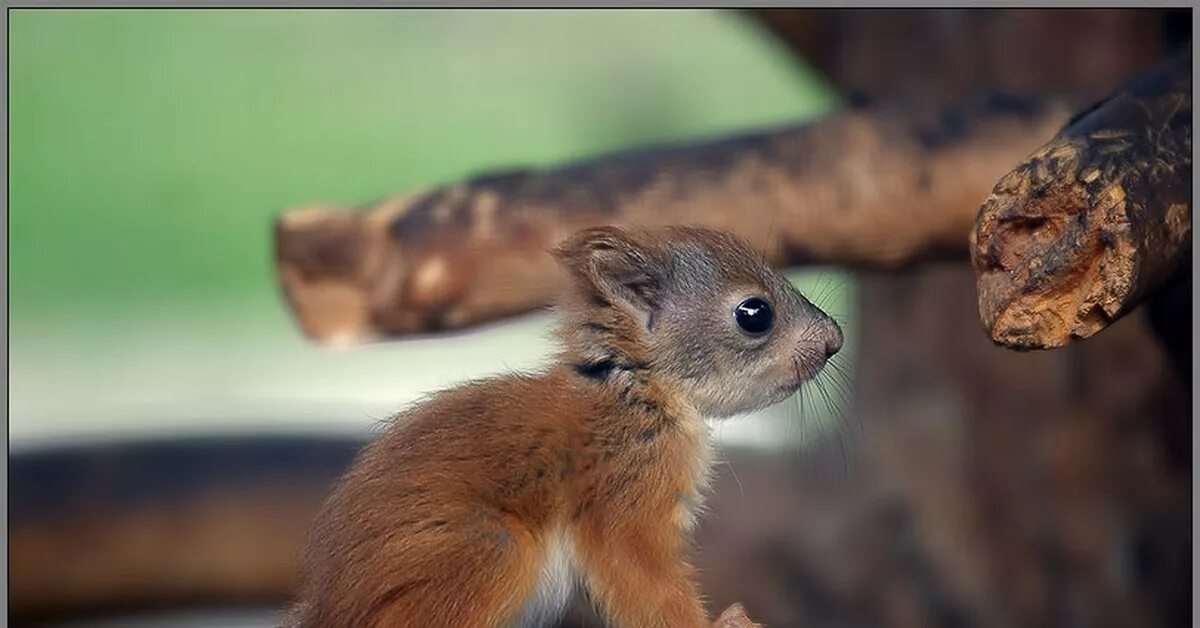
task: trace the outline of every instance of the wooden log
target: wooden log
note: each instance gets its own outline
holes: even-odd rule
[[[1090,337],[1139,304],[1174,273],[1191,248],[1191,49],[1133,81],[1109,98],[1074,117],[1064,129],[1011,172],[1000,179],[982,207],[971,236],[973,264],[978,276],[978,295],[981,317],[994,342],[1018,349],[1062,347],[1073,340]]]
[[[237,435],[210,435],[194,438],[101,444],[76,444],[45,451],[15,453],[11,462],[9,553],[9,622],[15,626],[31,626],[162,608],[218,608],[231,605],[283,607],[290,601],[309,525],[334,484],[366,440],[358,437]],[[713,624],[718,628],[757,628],[740,604],[730,603]],[[565,622],[561,628],[580,628],[599,625],[594,615],[586,614]],[[734,450],[735,458],[756,457],[752,452]],[[782,477],[790,467],[771,466]]]
[[[364,442],[362,438],[255,435],[230,436],[213,434],[195,438],[76,444],[40,451],[14,453],[10,458],[9,583],[8,620],[15,626],[155,608],[237,604],[282,606],[292,589],[309,524],[330,488]]]
[[[308,207],[287,212],[278,218],[275,233],[278,274],[288,301],[306,335],[321,342],[343,344],[374,338],[461,328],[538,308],[550,302],[564,280],[547,251],[559,239],[582,227],[600,224],[703,224],[732,231],[746,238],[777,264],[840,264],[852,267],[894,269],[926,258],[966,258],[968,233],[978,204],[996,178],[1063,124],[1072,108],[1066,102],[990,95],[958,105],[918,111],[897,106],[852,109],[815,122],[688,145],[637,150],[547,170],[494,173],[423,192],[388,199],[354,211],[333,207]]]

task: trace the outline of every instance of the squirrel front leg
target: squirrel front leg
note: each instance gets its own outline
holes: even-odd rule
[[[711,625],[691,578],[692,568],[684,561],[681,550],[682,540],[665,531],[667,527],[622,525],[605,531],[583,529],[577,541],[586,584],[590,596],[613,626],[620,628],[707,628]]]
[[[709,621],[691,579],[691,569],[677,550],[656,553],[652,550],[640,555],[630,554],[630,549],[648,541],[643,534],[623,535],[626,542],[601,543],[583,543],[588,555],[585,564],[585,578],[592,596],[612,624],[620,628],[664,627],[743,628],[764,628],[748,617],[741,604],[732,604],[715,620]]]

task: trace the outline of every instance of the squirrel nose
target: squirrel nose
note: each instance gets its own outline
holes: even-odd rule
[[[843,335],[839,326],[835,323],[831,321],[829,323],[830,333],[827,334],[825,340],[825,355],[826,359],[830,358],[841,350],[843,343]]]

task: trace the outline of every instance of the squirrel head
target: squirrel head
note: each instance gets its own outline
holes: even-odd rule
[[[574,281],[560,304],[561,334],[567,357],[580,371],[600,378],[618,370],[633,370],[668,382],[686,397],[685,401],[707,417],[724,417],[761,408],[786,400],[806,381],[814,377],[842,345],[842,333],[836,322],[815,306],[745,242],[725,232],[699,227],[671,227],[631,231],[608,226],[585,229],[571,236],[553,251]]]

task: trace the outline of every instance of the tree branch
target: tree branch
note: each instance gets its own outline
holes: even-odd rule
[[[1131,310],[1167,280],[1190,251],[1191,227],[1191,50],[1130,83],[1113,96],[1074,117],[1060,133],[998,182],[981,209],[972,235],[972,260],[977,273],[980,314],[994,342],[1016,348],[1052,348],[1091,336]]]
[[[288,300],[305,332],[313,339],[334,343],[466,327],[534,309],[550,302],[564,280],[546,250],[561,238],[582,227],[600,224],[704,224],[741,234],[777,264],[841,264],[862,268],[894,268],[929,258],[966,258],[968,233],[979,202],[997,177],[1064,122],[1070,109],[1065,103],[990,96],[963,105],[919,112],[893,107],[854,109],[810,123],[683,146],[644,149],[611,155],[554,169],[494,173],[420,193],[389,199],[355,211],[325,206],[293,210],[278,218],[275,234],[278,274]]]

